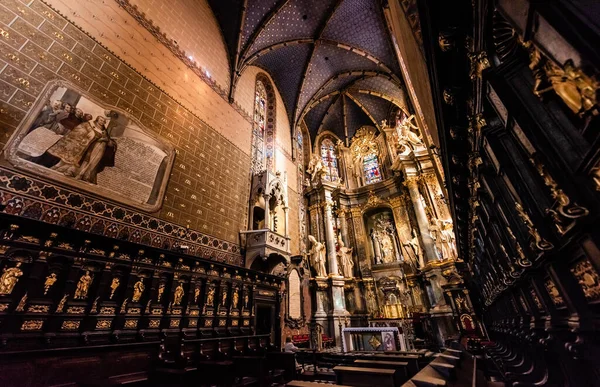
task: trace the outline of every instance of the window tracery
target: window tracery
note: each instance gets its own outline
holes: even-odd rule
[[[328,138],[322,141],[321,146],[321,158],[323,162],[325,169],[325,173],[324,178],[328,181],[335,182],[339,181],[339,174],[338,161],[335,146],[332,140]]]
[[[377,156],[374,152],[364,157],[363,161],[363,165],[365,180],[365,184],[371,184],[379,182],[382,180]]]

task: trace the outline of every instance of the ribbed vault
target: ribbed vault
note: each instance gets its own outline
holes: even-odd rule
[[[392,106],[406,108],[405,94],[399,76],[399,66],[392,44],[380,0],[208,0],[221,26],[230,56],[232,67],[231,95],[233,95],[238,79],[246,67],[252,65],[261,67],[271,75],[281,94],[292,128],[304,119],[313,140],[321,130],[330,130],[348,141],[361,125],[372,125],[379,128]]]

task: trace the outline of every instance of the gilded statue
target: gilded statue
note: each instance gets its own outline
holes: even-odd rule
[[[7,295],[11,294],[20,278],[23,274],[23,272],[20,268],[22,262],[17,262],[16,266],[11,268],[4,268],[3,273],[0,277],[0,295]]]
[[[221,306],[224,307],[226,306],[227,298],[227,288],[224,288],[222,292]]]
[[[87,271],[86,271],[84,275],[82,275],[78,282],[75,292],[74,298],[77,299],[83,299],[87,298],[87,296],[89,289],[90,285],[92,284],[93,278],[90,274],[89,270]]]
[[[239,300],[239,290],[236,288],[233,293],[232,298],[232,306],[233,308],[237,308]]]
[[[468,312],[469,309],[467,305],[466,301],[461,295],[457,295],[457,296],[455,299],[456,306],[459,313]]]
[[[207,294],[206,304],[207,304],[212,307],[214,304],[215,289],[214,287],[210,287]]]
[[[248,308],[249,300],[249,296],[247,292],[244,296],[244,309],[247,309]]]
[[[132,302],[139,302],[140,299],[145,289],[145,286],[143,282],[144,278],[140,278],[134,285],[133,289]]]
[[[340,266],[342,270],[342,275],[347,278],[353,278],[353,270],[354,264],[352,256],[353,248],[346,247],[340,235],[338,235],[338,243],[339,249],[337,253],[338,258]]]
[[[159,284],[157,299],[157,302],[160,302],[165,289],[165,285],[166,284],[163,283]]]
[[[198,299],[200,294],[200,290],[197,286],[194,291],[194,303],[197,303],[198,301]]]
[[[175,290],[173,300],[173,305],[176,306],[180,305],[182,301],[184,293],[184,290],[181,281]]]
[[[313,154],[309,162],[308,169],[307,167],[307,171],[311,176],[311,182],[315,182],[320,175],[325,172],[325,167],[322,160],[320,156],[316,154]]]
[[[315,270],[317,277],[327,277],[327,272],[325,264],[326,259],[325,252],[325,247],[323,243],[317,241],[314,236],[310,235],[309,234],[308,238],[311,243],[311,248],[310,252],[311,260],[311,264]]]
[[[55,313],[62,313],[67,300],[70,294],[66,293],[64,295],[57,306]]]
[[[113,278],[110,286],[111,290],[111,293],[109,299],[111,299],[111,301],[113,297],[115,292],[119,286],[120,284],[120,279],[116,277],[114,278]]]
[[[48,295],[47,294],[49,290],[54,284],[57,280],[57,275],[56,273],[52,273],[46,277],[44,284],[44,295]]]

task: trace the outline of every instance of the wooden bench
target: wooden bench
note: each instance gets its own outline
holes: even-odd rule
[[[286,386],[295,387],[351,387],[349,386],[345,386],[336,384],[322,383],[315,382],[299,381],[295,380],[286,384]]]
[[[374,386],[387,387],[392,387],[399,386],[400,382],[398,377],[398,373],[396,369],[367,368],[347,366],[338,366],[333,369],[336,375],[336,382],[339,384],[344,384],[357,387],[370,387]]]
[[[353,364],[353,366],[375,368],[394,369],[398,371],[399,375],[397,375],[401,383],[405,382],[408,378],[408,362],[392,361],[381,361],[371,360],[357,359]]]
[[[415,355],[367,355],[363,357],[364,359],[382,361],[395,361],[404,362],[408,363],[407,368],[408,376],[409,378],[416,374],[420,369],[419,360],[419,356]]]

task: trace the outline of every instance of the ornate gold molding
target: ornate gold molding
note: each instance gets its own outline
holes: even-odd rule
[[[484,70],[490,68],[491,65],[488,59],[487,54],[485,51],[476,52],[468,53],[468,57],[470,61],[470,72],[469,77],[470,75],[471,81],[481,77]]]
[[[546,251],[554,249],[554,245],[543,238],[540,234],[529,216],[519,202],[515,202],[515,208],[519,216],[522,220],[524,224],[527,228],[530,235],[532,239],[531,246],[534,251],[536,248],[542,251]]]

